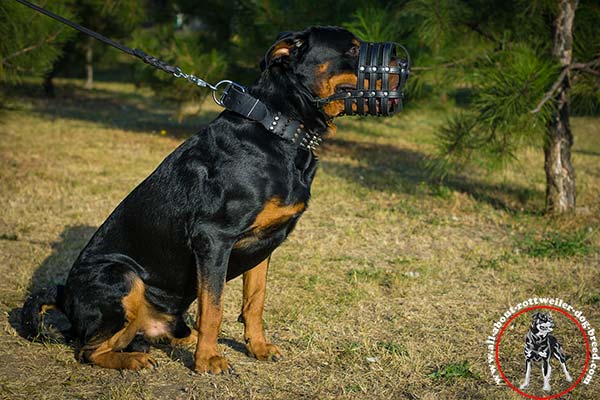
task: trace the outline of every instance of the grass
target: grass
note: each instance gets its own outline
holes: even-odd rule
[[[59,81],[57,100],[39,99],[33,86],[27,86],[3,114],[0,129],[0,392],[1,399],[297,399],[520,399],[507,388],[495,386],[487,370],[485,339],[493,324],[508,307],[536,294],[557,296],[581,309],[596,329],[600,329],[600,261],[598,229],[600,225],[600,120],[592,118],[572,119],[576,141],[573,153],[578,189],[578,211],[572,216],[547,218],[542,215],[544,196],[543,155],[539,149],[522,148],[515,166],[492,176],[471,170],[451,177],[443,186],[429,179],[422,166],[433,149],[435,127],[445,120],[447,110],[413,109],[391,119],[339,119],[337,134],[325,142],[309,209],[288,241],[274,253],[269,279],[265,316],[268,336],[283,349],[286,358],[278,363],[262,363],[244,356],[242,328],[237,322],[241,293],[240,280],[228,283],[220,346],[237,371],[234,375],[204,376],[191,372],[193,349],[161,345],[151,351],[160,364],[155,370],[117,372],[77,363],[70,345],[63,343],[30,343],[18,335],[19,309],[30,288],[62,282],[78,252],[119,201],[150,173],[165,156],[219,111],[210,104],[198,115],[180,125],[169,118],[175,111],[125,83],[99,83],[93,92],[80,89],[81,81]],[[527,324],[523,322],[505,335],[514,335],[515,358],[506,361],[519,377],[521,339]],[[593,400],[600,389],[598,376],[590,386],[577,386],[572,398]],[[561,326],[556,331],[570,355],[577,351]]]
[[[582,229],[572,232],[554,232],[546,233],[543,237],[539,238],[529,235],[524,238],[522,246],[525,253],[533,257],[560,258],[588,255],[594,251],[590,238],[593,231],[590,227],[589,229]]]
[[[470,371],[470,366],[468,361],[462,361],[464,362],[446,364],[430,374],[429,377],[434,379],[438,379],[442,378],[446,379],[469,378],[480,378]]]

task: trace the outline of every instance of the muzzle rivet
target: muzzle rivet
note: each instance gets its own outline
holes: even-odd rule
[[[376,95],[377,94],[373,91],[374,92],[370,92],[370,96],[372,97]]]
[[[370,69],[373,71],[377,71],[377,67],[374,66]]]
[[[389,93],[387,92],[383,92],[383,96],[388,96]]]
[[[362,66],[358,69],[361,71],[365,71],[365,67],[363,66]]]
[[[274,129],[274,127],[272,126],[268,128],[273,131]]]
[[[280,119],[279,116],[275,116],[274,118],[276,122],[277,121]]]
[[[346,95],[347,97],[351,97],[351,92],[347,92]]]
[[[390,68],[389,67],[385,67],[384,70],[384,71],[389,72],[390,70]]]
[[[277,125],[277,123],[278,122],[274,121],[272,123],[273,126]]]

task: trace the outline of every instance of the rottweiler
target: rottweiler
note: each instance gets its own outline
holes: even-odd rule
[[[155,364],[149,353],[149,340],[166,339],[175,344],[195,344],[195,371],[218,374],[230,370],[230,365],[222,355],[217,344],[223,313],[223,295],[226,282],[243,275],[243,298],[240,319],[244,324],[244,338],[248,354],[260,360],[279,360],[282,356],[280,348],[265,339],[262,317],[270,255],[289,235],[308,206],[317,163],[312,146],[302,146],[273,134],[264,125],[226,109],[205,128],[188,139],[162,161],[158,167],[121,202],[94,234],[72,266],[65,285],[32,294],[22,308],[22,324],[25,335],[38,335],[44,310],[53,307],[64,313],[71,323],[70,331],[77,344],[76,354],[81,361],[108,368],[135,370]],[[339,99],[319,105],[314,98],[326,98],[357,87],[360,40],[348,31],[337,27],[312,27],[300,32],[287,33],[271,47],[266,56],[261,74],[255,84],[244,89],[275,114],[299,122],[318,141],[335,128],[331,120],[345,111],[344,99]],[[184,314],[196,298],[198,306],[194,330],[184,322]],[[392,87],[398,86],[398,76],[390,76]],[[389,65],[398,66],[395,55]]]
[[[548,312],[537,312],[532,317],[531,325],[525,339],[524,353],[526,362],[526,372],[524,381],[520,386],[520,390],[529,387],[532,362],[542,361],[543,383],[543,391],[551,391],[550,381],[552,368],[550,362],[554,356],[560,362],[566,381],[571,382],[572,378],[568,371],[566,364],[567,358],[563,351],[560,342],[551,334],[555,325],[553,318]]]

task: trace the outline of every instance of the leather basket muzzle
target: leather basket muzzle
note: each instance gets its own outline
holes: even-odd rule
[[[359,51],[359,59],[357,69],[358,80],[356,89],[340,91],[327,98],[317,100],[318,105],[321,106],[332,101],[339,100],[344,100],[344,115],[364,115],[391,116],[402,109],[403,91],[410,72],[410,57],[406,49],[401,45],[391,42],[362,42]],[[397,52],[398,48],[403,51],[405,58],[398,57]]]

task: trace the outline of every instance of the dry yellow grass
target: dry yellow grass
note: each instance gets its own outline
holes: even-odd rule
[[[81,247],[121,199],[184,139],[217,113],[216,107],[208,107],[201,116],[178,125],[168,119],[172,110],[159,106],[147,95],[122,84],[102,83],[91,93],[69,87],[75,93],[50,102],[29,97],[18,101],[13,110],[4,113],[0,130],[0,369],[0,397],[15,399],[297,399],[516,399],[521,397],[493,383],[487,369],[485,340],[495,321],[511,305],[535,295],[557,296],[579,307],[600,330],[599,224],[600,206],[600,120],[576,117],[573,122],[576,141],[573,156],[577,176],[579,213],[573,217],[549,218],[542,216],[544,182],[542,153],[537,149],[524,149],[517,164],[508,170],[492,176],[471,173],[453,177],[444,187],[430,182],[420,163],[433,149],[433,130],[445,117],[444,111],[411,110],[393,119],[341,119],[338,132],[320,152],[321,166],[314,184],[311,206],[288,241],[275,252],[269,279],[265,317],[268,336],[284,350],[286,359],[278,363],[261,363],[242,354],[242,328],[237,322],[242,287],[237,280],[228,285],[221,347],[236,369],[235,375],[205,376],[191,373],[191,349],[153,348],[160,367],[136,373],[106,370],[76,363],[71,346],[60,343],[31,343],[17,335],[18,310],[31,285],[61,282]],[[589,228],[590,253],[573,257],[535,258],[522,253],[521,239],[540,237],[545,232],[572,232]],[[600,391],[600,376],[589,386],[577,386],[570,399],[595,399]],[[435,371],[466,362],[467,370],[455,377],[435,377]],[[542,382],[537,368],[531,382]]]

